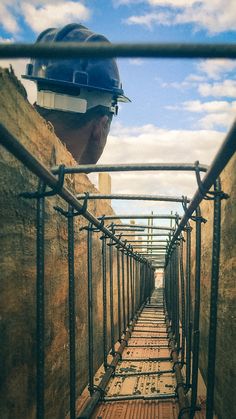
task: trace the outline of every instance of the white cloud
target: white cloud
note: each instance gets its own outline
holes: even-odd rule
[[[209,163],[216,151],[222,139],[223,134],[217,131],[181,130],[174,130],[162,129],[150,124],[148,125],[132,127],[125,127],[119,124],[114,124],[107,146],[101,160],[102,163],[108,163],[112,161],[113,163],[124,162],[167,162],[171,161],[176,162],[180,161],[185,162],[199,160],[203,163]]]
[[[213,79],[219,79],[221,76],[229,73],[236,69],[236,60],[218,59],[212,60],[208,59],[201,62],[197,65],[198,70],[199,70],[204,73],[209,77]]]
[[[128,60],[129,64],[137,66],[139,66],[143,65],[144,61],[142,59],[138,58],[133,58]]]
[[[84,5],[83,2],[74,1],[52,0],[27,0],[23,1],[19,0],[1,0],[0,9],[0,14],[2,17],[1,24],[4,29],[11,34],[19,34],[21,30],[18,20],[23,19],[32,30],[36,32],[39,32],[50,26],[64,25],[76,21],[85,21],[89,19],[91,13],[89,8]]]
[[[236,9],[234,0],[227,0],[227,7],[225,4],[225,0],[213,0],[209,1],[203,0],[146,0],[146,3],[152,7],[151,11],[143,15],[134,15],[129,17],[126,21],[129,24],[134,24],[146,26],[150,28],[155,24],[169,25],[172,24],[192,24],[196,27],[206,29],[212,34],[232,30],[236,30]],[[125,1],[125,5],[131,3],[130,1]],[[169,7],[169,11],[165,9]]]
[[[144,0],[113,0],[113,4],[115,8],[116,7],[124,5],[137,4],[143,3],[146,1]]]
[[[14,34],[19,32],[20,30],[17,20],[15,6],[17,9],[17,1],[12,1],[2,0],[0,4],[0,16],[2,16],[1,23],[2,27],[8,32]]]
[[[193,82],[195,83],[204,81],[207,78],[201,75],[195,74],[191,74],[187,76],[185,80],[187,82]]]
[[[235,118],[236,113],[232,111],[233,112],[226,112],[218,113],[220,112],[213,113],[206,115],[199,120],[199,126],[200,126],[205,129],[212,129],[218,127],[230,127]]]
[[[176,16],[175,22],[180,24],[191,23],[195,24],[197,27],[206,29],[212,34],[225,31],[232,30],[236,30],[236,15],[235,0],[227,0],[227,7],[224,0],[216,0],[206,1],[200,0],[202,1],[197,1],[190,7],[185,7],[182,12],[178,13]]]
[[[156,126],[149,124],[141,126],[126,127],[116,122],[112,128],[105,151],[99,163],[117,164],[121,163],[161,162],[165,163],[170,162],[193,162],[198,160],[202,163],[209,164],[218,150],[225,135],[221,132],[214,130],[174,130],[162,129]],[[129,173],[124,172],[122,173],[112,173],[112,190],[118,193],[157,194],[178,196],[187,195],[191,197],[196,189],[196,181],[194,173],[160,172],[143,172]],[[133,203],[129,201],[129,203],[115,203],[116,210],[127,212],[135,211],[138,205],[141,212],[150,209],[156,210],[161,207],[165,211],[178,207],[172,204],[169,206],[165,203],[148,203],[140,205],[137,202]]]
[[[169,6],[178,8],[181,7],[188,7],[192,5],[198,1],[194,0],[147,0],[150,5],[155,6]]]
[[[24,16],[26,22],[35,32],[39,32],[49,27],[54,26],[62,26],[69,23],[73,21],[83,21],[88,20],[90,16],[90,12],[88,8],[82,4],[74,1],[68,1],[66,2],[59,2],[56,4],[47,4],[39,6],[38,7],[26,2],[22,3],[21,9]]]
[[[209,113],[214,112],[234,112],[236,115],[236,101],[231,102],[223,101],[218,101],[202,102],[198,100],[193,100],[195,101],[187,101],[182,104],[183,108],[188,111],[193,112],[197,112],[197,113],[201,112],[205,112]]]
[[[236,81],[234,80],[227,79],[223,81],[218,83],[204,83],[200,84],[198,90],[201,95],[205,97],[207,96],[220,97],[236,97]]]
[[[187,78],[186,79],[180,82],[161,82],[160,84],[162,88],[172,88],[181,90],[184,89],[191,87],[192,87],[192,83],[189,82]]]
[[[190,112],[197,113],[205,113],[205,115],[199,119],[198,124],[201,128],[208,129],[212,129],[218,127],[229,127],[235,118],[236,114],[236,101],[230,102],[222,101],[201,102],[197,100],[195,101],[187,101],[182,104],[182,108]]]
[[[131,16],[124,21],[129,25],[138,25],[145,26],[151,29],[154,24],[171,25],[172,20],[171,15],[167,12],[161,12],[157,13],[152,12],[142,15],[135,15]]]

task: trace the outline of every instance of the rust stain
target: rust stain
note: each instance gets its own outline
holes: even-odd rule
[[[131,361],[124,361],[118,365],[116,369],[116,373],[126,373],[149,372],[147,373],[153,372],[170,371],[173,367],[173,363],[170,361],[138,361],[138,362],[130,360]]]
[[[115,377],[111,379],[107,388],[106,395],[107,397],[111,396],[134,395],[140,395],[165,394],[173,394],[175,390],[176,382],[174,374],[170,374],[160,375],[155,374],[153,375],[146,375],[129,377],[125,376],[119,377]]]

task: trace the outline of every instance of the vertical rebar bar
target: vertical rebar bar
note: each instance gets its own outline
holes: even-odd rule
[[[106,271],[107,273],[106,266],[106,246],[107,246],[106,242],[106,238],[104,235],[102,238],[102,268],[103,288],[103,357],[104,367],[106,370],[107,366],[107,283],[106,285],[107,278]]]
[[[110,239],[109,246],[109,264],[110,284],[110,325],[111,345],[111,352],[113,356],[115,352],[115,346],[114,327],[114,313],[113,290],[113,241],[114,240]]]
[[[180,261],[179,259],[180,265],[180,274],[181,294],[181,319],[182,327],[181,346],[181,362],[183,366],[185,359],[185,340],[186,334],[185,315],[186,315],[185,310],[185,279],[184,275],[183,258],[183,239],[181,239],[180,248]]]
[[[125,335],[126,329],[126,315],[125,298],[125,278],[124,255],[124,251],[123,249],[121,253],[122,255],[121,261],[122,275],[122,299],[123,317],[123,332]]]
[[[118,302],[118,339],[120,342],[121,338],[122,330],[121,323],[121,299],[120,274],[120,252],[118,248],[117,249],[117,284]]]
[[[148,299],[149,305],[151,302],[151,271],[149,263],[148,265],[148,269],[147,273],[148,272],[147,279],[148,283],[147,281],[147,287]]]
[[[199,329],[200,311],[200,291],[201,269],[201,223],[202,221],[201,216],[200,207],[197,207],[196,212],[196,254],[195,277],[195,287],[194,310],[193,333],[193,355],[192,378],[192,384],[191,407],[191,419],[193,418],[195,413],[196,407],[197,398],[198,380],[198,375],[199,353],[199,347],[200,333]]]
[[[139,282],[138,273],[138,261],[139,260],[135,259],[135,283],[134,281],[135,288],[134,286],[135,290],[134,295],[135,296],[134,303],[134,310],[136,313],[138,302],[138,286]]]
[[[36,223],[37,227],[37,239],[36,243],[37,251],[37,266],[36,289],[36,325],[37,347],[37,375],[36,380],[37,384],[37,419],[44,419],[44,347],[44,332],[45,324],[44,301],[44,257],[45,249],[44,251],[45,233],[45,198],[42,196],[37,198],[37,219]],[[40,181],[38,190],[41,194],[45,189],[45,185]]]
[[[140,261],[139,269],[140,273],[139,272],[140,278],[140,302],[143,303],[143,265]]]
[[[93,295],[92,272],[92,227],[94,226],[90,222],[88,226],[87,239],[87,255],[88,261],[87,259],[88,277],[88,341],[89,363],[89,390],[91,396],[93,393],[94,386],[93,359]]]
[[[70,418],[75,419],[76,415],[76,370],[75,366],[76,362],[75,355],[76,348],[75,337],[75,295],[74,272],[74,224],[73,209],[70,205],[68,208],[68,264],[69,288],[69,345],[70,367]]]
[[[171,257],[171,304],[170,302],[171,310],[171,324],[173,333],[176,339],[176,289],[175,285],[176,279],[175,260],[175,250],[176,246],[175,244]]]
[[[126,264],[126,268],[127,276],[126,281],[127,279],[127,292],[126,296],[127,300],[127,326],[129,326],[130,320],[130,288],[129,271],[129,256],[127,252]]]
[[[214,411],[214,397],[215,375],[216,344],[217,324],[217,315],[218,293],[219,271],[220,249],[221,223],[221,198],[220,194],[221,190],[220,181],[218,178],[214,185],[214,190],[215,194],[214,201],[214,210],[213,231],[212,254],[211,288],[210,305],[209,328],[208,353],[207,387],[206,419],[213,419]]]
[[[134,311],[134,302],[133,297],[134,299],[133,291],[134,293],[133,284],[133,259],[131,255],[129,259],[130,275],[130,286],[131,302],[131,320],[133,319]]]
[[[190,306],[191,296],[191,232],[192,228],[188,222],[186,229],[186,388],[188,389],[190,388],[191,366],[191,351],[192,331],[192,327]]]
[[[179,244],[177,244],[175,251],[175,258],[174,262],[175,266],[175,297],[176,303],[175,301],[176,306],[176,310],[175,327],[176,330],[175,335],[178,351],[180,347],[180,340],[179,321]]]

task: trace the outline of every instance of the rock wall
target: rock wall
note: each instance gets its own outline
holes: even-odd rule
[[[20,192],[36,190],[38,181],[23,165],[2,147],[0,147],[0,191],[1,195],[0,216],[1,247],[0,258],[0,302],[1,310],[0,327],[1,341],[0,356],[1,386],[0,394],[1,418],[35,418],[35,395],[36,380],[35,376],[36,338],[36,295],[35,291],[36,281],[36,205],[35,200],[29,200],[19,197]],[[45,225],[45,355],[45,390],[46,418],[64,418],[69,409],[69,367],[68,302],[67,226],[66,218],[54,211],[54,206],[59,206],[66,210],[67,206],[63,200],[57,197],[46,198]],[[26,99],[23,87],[11,72],[0,69],[0,121],[48,168],[63,163],[68,166],[77,165],[66,148],[55,135],[52,128],[38,115]],[[77,396],[88,383],[87,294],[87,242],[86,231],[80,231],[81,227],[87,225],[87,221],[80,216],[75,218],[75,271],[76,315],[76,337]],[[94,364],[97,369],[102,362],[102,347],[98,345],[102,338],[102,318],[103,314],[102,297],[101,241],[95,232],[93,240],[93,302],[95,323],[94,328]],[[98,192],[85,175],[68,175],[65,180],[66,186],[73,192],[82,193],[86,191],[93,193]],[[89,201],[88,209],[97,216],[107,213],[112,214],[112,209],[105,201]],[[114,307],[117,307],[117,282],[115,249],[114,252]],[[109,285],[107,276],[107,295],[109,311]],[[117,311],[114,310],[115,326],[117,323]]]
[[[236,330],[235,326],[236,314],[236,206],[236,156],[234,156],[227,165],[221,176],[222,190],[230,195],[229,199],[222,201],[221,245],[220,262],[219,288],[217,334],[216,372],[215,383],[215,410],[219,419],[231,419],[236,417],[236,405],[234,401],[236,384],[236,359],[234,351],[234,347],[236,340]],[[213,219],[213,201],[203,201],[201,205],[202,216],[207,219],[207,223],[202,225],[201,291],[200,328],[200,369],[205,381],[207,377],[208,349],[209,320],[210,300],[212,247]],[[193,230],[192,235],[192,303],[194,299],[195,249],[195,230],[194,223],[192,223]]]

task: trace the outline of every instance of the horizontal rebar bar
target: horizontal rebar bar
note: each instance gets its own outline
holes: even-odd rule
[[[137,235],[135,234],[123,234],[123,236],[128,237],[141,237],[145,236],[146,238],[149,237],[153,237],[168,236],[171,234],[169,233],[142,233]]]
[[[151,230],[166,230],[171,231],[176,230],[172,227],[164,226],[150,226],[147,224],[112,224],[112,226],[116,228],[117,227],[130,227],[135,229],[136,228],[147,228]]]
[[[107,164],[101,165],[97,165],[93,164],[89,165],[84,165],[69,167],[65,167],[65,174],[87,173],[104,172],[114,172],[137,171],[195,171],[195,164],[189,163],[135,163],[133,164],[115,164],[111,165]],[[199,166],[200,171],[206,172],[209,166],[203,165]],[[57,174],[59,169],[60,168],[56,167],[51,169],[54,174]]]
[[[130,372],[123,374],[125,373],[114,373],[114,376],[117,377],[121,377],[138,376],[143,376],[148,375],[146,376],[154,375],[154,376],[156,375],[173,374],[173,368],[172,370],[154,371],[150,372],[152,371],[141,372],[143,371],[134,372]]]
[[[138,245],[132,245],[132,248],[136,248],[148,250],[166,250],[166,246],[164,246],[156,245],[152,246],[149,241],[149,245],[140,244]]]
[[[163,340],[166,339],[162,337],[164,336],[151,337],[153,336],[135,336],[134,338],[133,334],[130,339],[135,339],[133,340],[139,339],[137,340],[142,339],[148,339],[153,340],[153,339],[157,340],[155,339],[159,340]]]
[[[140,228],[154,230],[161,230],[174,231],[175,229],[171,227],[167,226],[157,226],[137,224],[113,224],[112,226],[116,228],[117,227],[121,228],[122,227],[136,228]]]
[[[95,42],[88,43],[62,42],[51,44],[41,42],[36,44],[18,43],[0,43],[0,58],[58,58],[62,59],[84,57],[102,58],[117,57],[131,57],[154,58],[184,58],[188,59],[199,58],[236,58],[236,47],[234,44],[192,43],[119,43]]]
[[[178,214],[174,215],[170,214],[155,214],[157,215],[151,214],[139,214],[133,215],[135,214],[130,215],[126,215],[122,214],[120,215],[115,215],[101,216],[97,218],[100,219],[108,220],[123,219],[176,219],[177,216],[178,218]]]
[[[146,255],[152,258],[152,259],[156,259],[156,261],[161,262],[163,261],[164,263],[165,259],[166,253],[156,253],[148,252],[144,250],[140,250],[139,253],[139,254],[144,255]],[[133,250],[136,251],[136,249]]]
[[[168,337],[158,336],[152,336],[148,335],[144,336],[146,335],[142,336],[144,335],[140,336],[135,336],[133,334],[131,338],[136,339],[157,339],[162,340],[167,338]]]
[[[89,196],[88,194],[88,199],[92,199],[113,200],[134,200],[151,201],[172,202],[178,202],[182,203],[183,201],[183,197],[179,197],[160,195],[148,195],[128,194],[90,194]],[[76,195],[77,199],[83,199],[85,198],[85,194],[80,194]],[[190,202],[190,200],[188,197],[186,202]]]
[[[137,361],[144,362],[154,362],[154,361],[156,362],[161,361],[159,362],[164,361],[170,361],[173,359],[170,357],[153,357],[141,358],[137,358],[131,357],[133,358],[122,358],[122,361],[126,361],[139,362]]]
[[[115,231],[122,231],[124,232],[129,231],[127,232],[132,231],[142,232],[146,229],[142,228],[128,228],[124,227],[126,228],[115,227],[114,230]],[[126,236],[126,234],[124,234],[122,235]],[[120,226],[122,226],[121,224]]]
[[[151,400],[172,399],[177,397],[176,393],[164,393],[162,394],[158,393],[154,393],[151,395],[132,395],[112,396],[106,396],[102,399],[106,402],[116,401],[135,400]]]
[[[148,240],[150,241],[144,240],[129,240],[129,243],[140,243],[140,247],[143,243],[144,245],[146,244],[155,243],[153,244],[158,243],[167,244],[167,240]],[[134,245],[133,247],[135,247]]]
[[[146,348],[151,349],[149,348],[153,349],[155,348],[156,349],[167,349],[169,348],[168,345],[127,345],[127,348],[141,348],[146,349],[144,348],[148,349]]]

